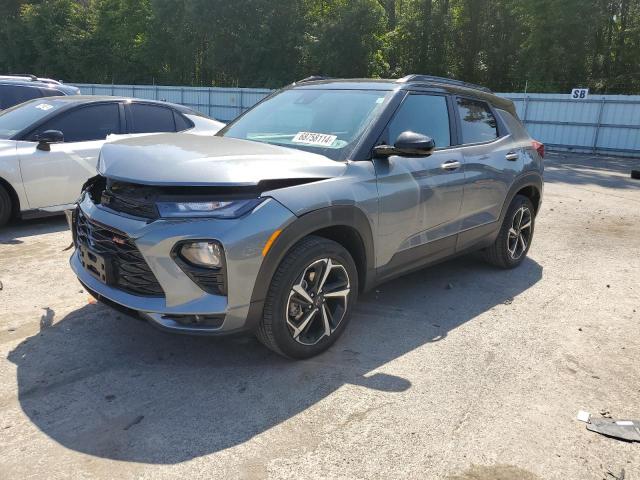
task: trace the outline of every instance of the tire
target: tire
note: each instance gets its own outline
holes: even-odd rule
[[[4,187],[0,184],[0,227],[4,226],[8,222],[11,217],[12,211],[12,203],[10,195]]]
[[[514,268],[521,264],[526,257],[530,247],[534,232],[535,222],[535,210],[533,204],[530,199],[522,195],[516,195],[510,204],[495,242],[489,247],[484,250],[484,258],[490,263],[498,267],[505,269],[509,269]]]
[[[284,258],[273,276],[265,301],[263,317],[256,331],[256,336],[266,347],[283,356],[294,359],[302,359],[314,356],[329,348],[345,330],[358,295],[358,275],[355,263],[347,250],[338,243],[321,237],[309,236],[294,245]],[[330,266],[329,273],[325,275],[327,266]]]

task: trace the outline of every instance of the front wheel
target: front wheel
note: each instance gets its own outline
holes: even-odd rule
[[[277,353],[287,357],[299,359],[306,358],[319,354],[335,342],[345,329],[358,294],[358,280],[356,266],[349,252],[338,243],[321,237],[309,236],[302,240],[291,249],[278,268],[272,280],[266,300],[262,319],[256,332],[258,339],[266,346]]]
[[[12,204],[10,195],[4,187],[0,184],[0,227],[6,224],[10,218],[12,213]]]
[[[516,195],[509,206],[502,225],[494,244],[489,247],[484,251],[486,259],[491,263],[499,267],[507,269],[513,268],[519,265],[525,258],[529,250],[533,237],[535,222],[535,212],[534,207],[530,199],[521,195]]]

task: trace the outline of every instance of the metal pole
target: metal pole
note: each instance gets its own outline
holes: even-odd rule
[[[211,99],[212,91],[211,87],[208,87],[208,114],[211,118],[212,116],[212,101]]]
[[[240,89],[240,103],[239,101],[240,107],[240,113],[241,115],[244,111],[244,93],[242,89]]]
[[[606,100],[604,96],[603,95],[600,105],[597,122],[596,129],[594,134],[594,138],[593,142],[592,151],[595,154],[597,150],[597,146],[602,119],[605,104]]]

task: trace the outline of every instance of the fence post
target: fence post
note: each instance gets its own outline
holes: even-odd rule
[[[239,115],[241,115],[244,111],[244,93],[243,89],[240,89],[240,94],[239,98],[240,98],[239,104],[240,108],[240,112]]]
[[[524,110],[522,122],[526,127],[527,119],[527,115],[529,103],[528,98],[529,98],[527,94],[525,94],[524,101]]]
[[[213,118],[212,111],[212,102],[211,98],[212,94],[212,88],[210,87],[208,87],[208,115]]]
[[[184,103],[184,87],[181,87],[180,90],[180,104],[183,105]]]
[[[594,137],[592,149],[592,153],[595,154],[597,150],[597,146],[601,124],[605,103],[606,101],[604,96],[603,95],[600,105],[597,122],[596,129],[594,133]]]
[[[156,100],[158,100],[158,96],[159,94],[158,89],[159,91],[158,85],[155,85],[154,94],[155,101]]]

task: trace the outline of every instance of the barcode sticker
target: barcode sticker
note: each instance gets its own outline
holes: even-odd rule
[[[315,145],[328,147],[332,145],[338,137],[333,135],[309,132],[298,132],[291,141],[294,143],[299,143],[311,145]]]

